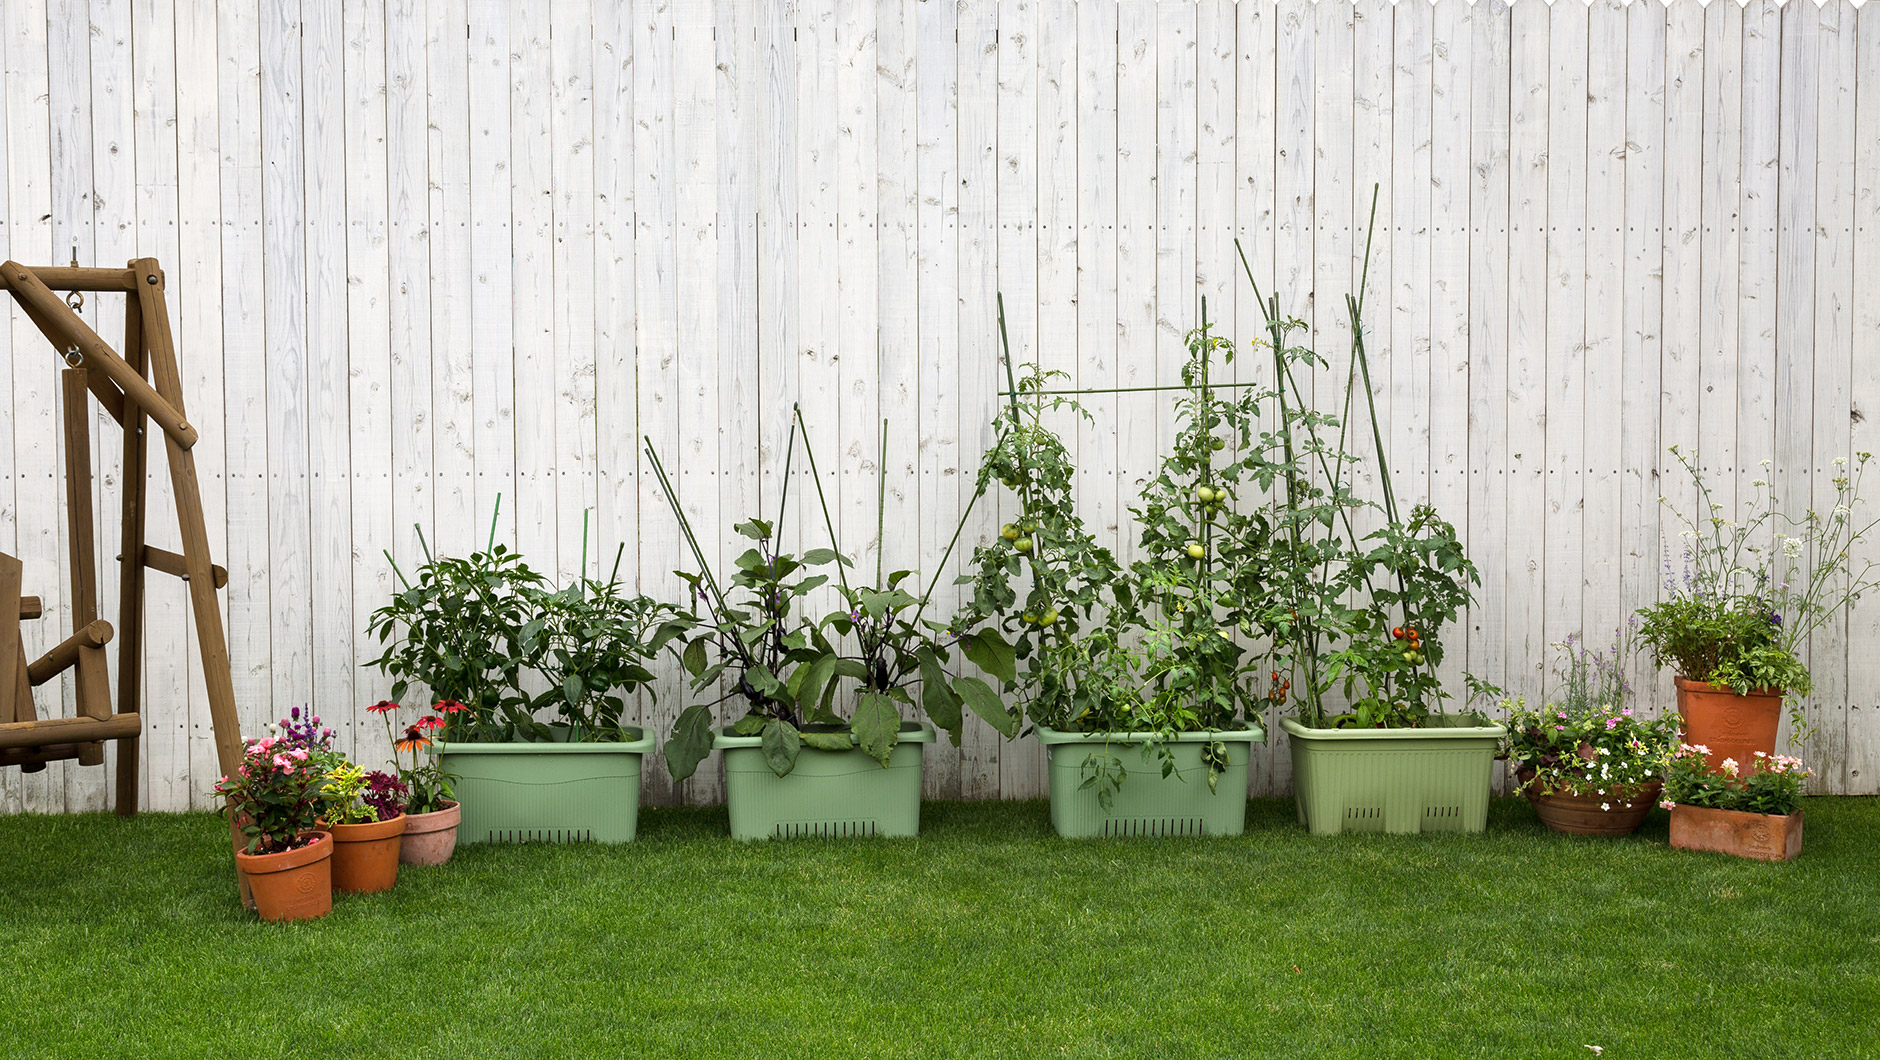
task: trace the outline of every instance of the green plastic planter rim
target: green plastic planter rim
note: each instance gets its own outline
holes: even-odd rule
[[[754,748],[762,746],[762,736],[740,736],[732,734],[730,726],[723,726],[714,732],[713,749],[720,750],[739,748]],[[936,731],[929,723],[905,721],[900,726],[899,743],[933,743],[936,738]],[[851,733],[851,747],[856,745],[855,736]],[[804,750],[816,750],[806,746]]]
[[[651,753],[655,748],[655,741],[641,726],[622,726],[623,732],[633,735],[632,739],[619,741],[551,742],[502,742],[492,743],[435,741],[432,748],[434,754],[586,754]]]
[[[1036,731],[1039,741],[1046,746],[1077,743],[1100,744],[1135,744],[1165,739],[1162,733],[1143,731],[1109,732],[1066,732],[1038,724]],[[1262,743],[1266,742],[1266,732],[1257,724],[1250,724],[1247,729],[1185,732],[1177,733],[1164,742],[1185,743],[1199,743],[1220,741]]]
[[[1500,724],[1476,725],[1458,716],[1443,716],[1437,724],[1420,728],[1311,728],[1292,718],[1281,718],[1281,726],[1292,738],[1313,741],[1381,741],[1453,740],[1459,738],[1501,738],[1507,734],[1507,727]]]

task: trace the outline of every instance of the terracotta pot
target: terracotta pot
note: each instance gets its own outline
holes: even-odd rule
[[[445,802],[442,809],[432,812],[407,816],[407,824],[398,860],[405,865],[430,866],[440,865],[450,861],[456,844],[458,827],[461,820],[461,810],[457,802]]]
[[[260,918],[272,921],[290,921],[323,917],[332,910],[331,859],[335,846],[329,833],[317,831],[302,835],[313,840],[308,845],[279,853],[253,855],[242,852],[235,853],[238,869],[246,875]]]
[[[1609,837],[1629,835],[1638,829],[1656,804],[1662,789],[1662,781],[1653,781],[1639,788],[1630,798],[1610,794],[1600,797],[1592,787],[1583,794],[1565,790],[1542,794],[1530,788],[1523,791],[1545,825],[1552,830],[1569,834]]]
[[[332,825],[330,829],[336,844],[333,856],[332,887],[337,893],[375,893],[388,890],[395,884],[400,857],[401,840],[408,821],[407,815],[402,813],[389,820],[365,823]]]
[[[1774,756],[1783,696],[1780,690],[1764,689],[1741,696],[1728,689],[1679,677],[1676,682],[1678,705],[1683,720],[1686,743],[1706,746],[1710,752],[1706,759],[1709,768],[1715,772],[1724,758],[1732,758],[1746,771],[1754,763],[1756,752]]]
[[[1745,858],[1769,861],[1789,861],[1801,852],[1803,837],[1803,814],[1800,810],[1785,816],[1706,808],[1679,804],[1671,812],[1669,845],[1677,849],[1712,851]]]
[[[229,820],[232,847],[235,852],[244,851],[247,845],[247,838],[242,831],[248,820],[245,816],[231,816]],[[241,902],[246,909],[252,910],[256,908],[247,874],[242,869],[238,859],[235,870]]]

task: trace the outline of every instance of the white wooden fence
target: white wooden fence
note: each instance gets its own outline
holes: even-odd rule
[[[777,500],[791,403],[804,406],[846,549],[872,563],[877,476],[887,474],[888,563],[932,568],[959,513],[999,398],[993,295],[1004,291],[1015,352],[1095,388],[1172,382],[1200,299],[1243,340],[1257,329],[1232,242],[1342,365],[1342,295],[1355,286],[1373,184],[1380,188],[1368,294],[1377,390],[1401,493],[1431,500],[1462,529],[1485,580],[1455,664],[1535,695],[1548,644],[1583,628],[1596,639],[1659,591],[1661,555],[1678,542],[1657,498],[1692,503],[1665,446],[1697,446],[1731,497],[1762,476],[1817,504],[1831,459],[1880,443],[1880,8],[1843,2],[1504,3],[1034,0],[551,0],[6,0],[0,7],[0,257],[109,264],[152,253],[166,266],[215,550],[232,573],[225,608],[245,726],[308,704],[369,756],[382,750],[364,621],[393,585],[384,550],[415,566],[420,523],[434,547],[460,553],[481,542],[500,494],[497,535],[563,576],[606,564],[620,543],[646,592],[677,595],[678,537],[639,452],[645,435],[661,450],[705,539]],[[0,540],[51,606],[28,648],[45,647],[65,623],[55,357],[17,311],[0,335],[0,381],[12,399],[0,450]],[[153,808],[203,807],[217,771],[179,585],[155,578],[147,656],[146,797]],[[1824,791],[1880,791],[1880,610],[1869,603],[1813,644],[1818,735],[1806,748]],[[1087,515],[1127,550],[1129,503],[1172,428],[1166,400],[1097,396],[1076,438]],[[927,754],[934,796],[1038,796],[1044,771],[1036,744],[1003,745],[982,725]],[[101,808],[106,773],[57,764],[34,777],[0,771],[0,811]],[[721,786],[710,766],[677,791],[650,770],[654,800],[713,801]],[[1285,792],[1290,760],[1281,740],[1256,759],[1255,792]],[[987,502],[969,524],[968,541],[986,539],[1010,507]],[[671,678],[644,720],[663,727],[683,699]],[[101,334],[115,335],[118,306],[86,306]],[[820,544],[815,509],[799,505],[791,522]],[[1641,670],[1662,705],[1670,682]],[[72,709],[43,688],[42,712]]]

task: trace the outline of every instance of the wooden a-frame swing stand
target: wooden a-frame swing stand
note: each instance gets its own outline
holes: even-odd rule
[[[21,596],[22,570],[19,560],[0,553],[0,765],[41,771],[48,761],[74,759],[81,765],[103,765],[103,740],[117,740],[116,812],[128,816],[136,810],[145,571],[152,570],[182,578],[188,587],[220,766],[225,775],[236,768],[242,747],[227,649],[216,592],[227,582],[227,572],[211,563],[192,449],[199,436],[185,418],[182,388],[164,297],[164,276],[154,258],[140,258],[121,269],[0,265],[0,289],[6,289],[68,363],[61,373],[71,606],[75,631],[35,662],[27,662],[17,629],[5,619],[16,608],[21,621],[41,617],[40,601]],[[118,692],[114,710],[104,652],[115,630],[101,619],[93,513],[89,399],[94,399],[122,428],[122,507],[118,625]],[[167,454],[183,549],[181,556],[145,543],[147,419],[160,427]],[[106,344],[54,290],[124,294],[126,302],[123,356]],[[75,668],[77,717],[37,718],[31,689]]]

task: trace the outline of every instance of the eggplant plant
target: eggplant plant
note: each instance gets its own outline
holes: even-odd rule
[[[729,728],[734,735],[759,736],[767,765],[780,777],[792,772],[803,747],[829,751],[862,750],[886,767],[900,736],[904,713],[920,710],[958,746],[966,708],[1009,737],[1016,733],[1018,718],[984,679],[957,672],[956,653],[1003,681],[1013,676],[1013,648],[993,631],[955,632],[950,626],[925,618],[938,575],[916,596],[914,570],[884,571],[878,548],[874,583],[858,584],[849,577],[854,561],[841,553],[799,408],[786,449],[785,484],[776,523],[750,518],[733,529],[755,543],[735,560],[736,570],[726,584],[716,576],[649,441],[648,457],[699,570],[680,573],[705,611],[681,655],[695,697],[730,681],[730,690],[682,711],[663,750],[673,779],[688,778],[711,749],[716,707],[735,700],[745,711]],[[801,433],[831,545],[797,554],[780,551],[777,529],[787,511],[789,466]],[[842,609],[817,619],[801,613],[810,594],[831,581],[818,567],[832,567]],[[974,505],[970,501],[937,568],[944,569]],[[878,493],[877,531],[885,523],[885,481]],[[888,426],[883,422],[883,469]]]

